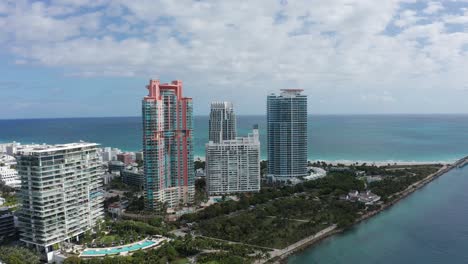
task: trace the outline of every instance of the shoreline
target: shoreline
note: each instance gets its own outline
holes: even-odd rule
[[[444,165],[448,165],[453,164],[457,162],[457,160],[449,160],[427,161],[421,161],[389,160],[379,160],[381,161],[359,160],[355,161],[351,160],[312,160],[307,161],[311,163],[320,162],[324,162],[330,164],[334,166],[341,165],[349,166],[358,164],[362,165],[363,164],[379,166],[396,165],[402,166],[423,165],[435,165],[439,164]],[[194,156],[194,161],[205,161],[205,156]],[[265,159],[261,159],[261,161],[268,161]]]
[[[337,234],[343,233],[350,229],[380,213],[390,208],[413,193],[426,185],[436,179],[452,170],[465,165],[468,163],[468,157],[465,157],[451,164],[446,164],[436,172],[427,176],[419,181],[412,184],[402,191],[394,194],[390,197],[398,196],[395,199],[383,205],[379,209],[363,215],[354,221],[352,225],[343,229],[330,228],[334,226],[331,226],[322,230],[315,234],[298,241],[282,250],[286,251],[267,260],[261,263],[287,263],[288,257],[311,247],[327,238]],[[294,248],[287,249],[292,246]]]

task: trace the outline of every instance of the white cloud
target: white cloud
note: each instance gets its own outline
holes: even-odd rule
[[[448,14],[439,2],[430,2],[424,10],[407,9],[399,0],[378,1],[370,0],[290,1],[286,4],[272,1],[216,1],[166,0],[114,1],[69,0],[55,1],[51,4],[20,2],[13,9],[11,3],[0,5],[0,12],[6,12],[7,16],[0,16],[0,43],[14,55],[17,62],[31,63],[64,69],[66,75],[79,76],[101,76],[106,75],[152,77],[174,76],[195,87],[209,87],[214,95],[228,95],[233,88],[251,93],[253,97],[288,86],[303,87],[310,93],[325,98],[331,90],[345,95],[354,93],[363,94],[361,100],[370,101],[395,102],[394,95],[406,89],[454,89],[467,81],[464,74],[460,75],[460,69],[468,68],[468,54],[462,48],[468,44],[468,34],[465,29],[454,32],[447,30],[447,23],[462,23],[467,16]],[[233,93],[245,105],[252,104],[253,99],[245,99]],[[391,32],[392,24],[399,28]]]
[[[468,24],[468,9],[465,9],[463,14],[461,15],[448,15],[443,17],[443,21],[446,23],[453,24]]]
[[[426,5],[428,6],[423,10],[423,13],[428,14],[435,14],[444,9],[444,6],[439,2],[430,2]]]

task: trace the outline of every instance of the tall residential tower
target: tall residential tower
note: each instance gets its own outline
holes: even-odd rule
[[[21,205],[18,216],[21,237],[21,241],[33,247],[51,259],[51,252],[59,243],[71,239],[79,239],[79,235],[94,227],[103,216],[103,195],[101,175],[102,171],[97,150],[98,144],[81,142],[61,145],[38,145],[22,149],[17,155],[17,167],[21,180],[21,189],[20,193]]]
[[[258,128],[254,127],[253,132],[246,137],[240,137],[230,140],[224,140],[220,143],[215,143],[211,140],[206,146],[206,171],[207,191],[209,195],[217,195],[250,192],[258,192],[260,189],[260,144]]]
[[[231,140],[236,138],[236,116],[234,112],[232,103],[228,102],[212,102],[211,107],[210,117],[209,124],[209,140],[215,143],[219,143],[223,140]]]
[[[164,204],[169,208],[175,208],[185,204],[193,203],[195,190],[194,181],[192,140],[192,99],[182,96],[182,81],[177,80],[171,83],[160,84],[159,80],[150,80],[148,87],[149,92],[148,96],[144,97],[142,104],[143,130],[144,171],[145,179],[145,205],[148,210],[158,210]]]
[[[253,132],[246,137],[236,137],[236,120],[234,110],[232,104],[228,102],[213,102],[211,105],[210,124],[209,129],[210,141],[206,145],[206,170],[207,190],[209,195],[216,195],[249,192],[256,192],[260,190],[260,142],[259,138],[258,127],[255,126]]]
[[[303,89],[282,89],[280,95],[272,94],[267,97],[267,129],[268,151],[268,175],[271,180],[285,182],[296,177],[307,176],[307,96],[302,94]]]

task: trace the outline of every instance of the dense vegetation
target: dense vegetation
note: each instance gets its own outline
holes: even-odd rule
[[[369,184],[369,188],[373,190],[373,192],[381,196],[385,200],[390,196],[394,194],[402,191],[412,184],[424,178],[428,175],[437,172],[438,168],[434,166],[413,166],[411,169],[407,168],[395,170],[389,169],[386,170],[387,175],[393,175],[386,177],[381,181],[377,182],[373,182]]]
[[[0,263],[11,264],[36,264],[40,263],[40,259],[38,255],[34,252],[26,248],[18,247],[0,247]]]
[[[196,160],[195,162],[194,160],[194,170],[196,171],[198,169],[205,169],[205,161],[200,160]]]
[[[204,179],[196,179],[195,184],[195,191],[196,189],[195,196],[195,204],[200,204],[201,202],[205,202],[209,199],[208,198],[206,187],[206,180]]]
[[[337,173],[319,180],[296,185],[277,188],[262,189],[259,193],[248,196],[243,194],[238,202],[228,201],[216,204],[198,213],[184,216],[181,221],[198,223],[196,229],[201,235],[272,248],[282,248],[305,237],[313,234],[334,223],[344,227],[353,223],[362,208],[361,204],[338,201],[337,196],[353,189],[361,190],[365,187],[363,182],[350,173],[341,174]]]
[[[16,206],[17,204],[17,198],[15,193],[15,189],[7,185],[2,181],[0,181],[0,197],[4,198],[5,200],[5,204],[2,206]]]
[[[441,166],[414,166],[400,167],[388,166],[382,167],[362,165],[356,165],[328,173],[328,177],[291,186],[264,188],[258,193],[250,195],[241,195],[239,201],[226,201],[209,207],[202,211],[182,217],[181,223],[192,222],[196,223],[194,230],[200,235],[272,248],[282,248],[305,237],[315,233],[332,224],[336,224],[340,227],[347,227],[353,224],[356,219],[367,210],[369,211],[379,209],[379,205],[366,208],[362,203],[355,203],[339,200],[340,196],[352,190],[362,191],[366,189],[366,184],[363,178],[356,176],[358,171],[362,171],[366,175],[378,175],[383,177],[383,181],[370,183],[367,188],[384,198],[406,188],[413,183],[436,171]],[[329,164],[320,163],[315,165],[330,169]]]

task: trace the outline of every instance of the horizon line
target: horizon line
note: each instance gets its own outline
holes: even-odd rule
[[[450,116],[461,115],[468,115],[468,113],[328,113],[313,113],[306,116],[441,116],[445,116],[452,115]],[[92,119],[115,118],[139,118],[142,116],[81,116],[83,117],[75,116],[69,117],[42,117],[20,118],[0,118],[0,121],[7,120],[31,120],[52,119]],[[236,114],[236,116],[266,116],[266,114]],[[204,115],[193,115],[193,117],[207,117],[210,115],[208,114]]]

